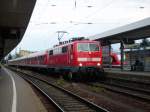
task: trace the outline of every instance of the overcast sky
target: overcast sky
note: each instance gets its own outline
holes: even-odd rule
[[[18,48],[34,51],[38,51],[43,50],[49,48],[58,43],[57,36],[57,31],[66,31],[67,33],[63,36],[62,40],[66,40],[72,37],[77,37],[84,36],[86,37],[101,33],[108,30],[121,26],[140,20],[145,18],[150,17],[150,0],[37,0],[36,5],[31,18],[30,21],[29,25],[21,42],[17,47],[18,51],[20,49]]]

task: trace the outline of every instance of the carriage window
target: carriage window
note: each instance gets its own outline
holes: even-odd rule
[[[49,55],[53,55],[53,50],[50,50],[49,53]]]
[[[62,48],[62,53],[66,53],[67,51],[67,46],[63,47]]]
[[[44,61],[43,60],[43,56],[40,56],[40,62]]]

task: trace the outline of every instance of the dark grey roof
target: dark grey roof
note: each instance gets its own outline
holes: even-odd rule
[[[21,40],[26,29],[31,16],[31,14],[33,10],[36,0],[0,0],[0,60],[10,52],[20,41]]]

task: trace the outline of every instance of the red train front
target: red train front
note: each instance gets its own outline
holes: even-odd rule
[[[58,46],[53,48],[48,51],[49,52],[48,61],[48,65],[50,68],[52,67],[60,71],[62,71],[69,75],[76,74],[73,76],[68,76],[71,77],[76,77],[81,76],[81,73],[87,76],[91,73],[92,74],[98,74],[103,70],[101,66],[102,60],[101,61],[102,56],[102,52],[100,48],[99,42],[86,40],[81,40],[83,41],[76,41],[69,43],[61,45]]]

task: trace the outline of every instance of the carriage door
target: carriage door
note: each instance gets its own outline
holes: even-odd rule
[[[68,52],[68,62],[70,65],[72,61],[73,49],[73,45],[69,45]]]

